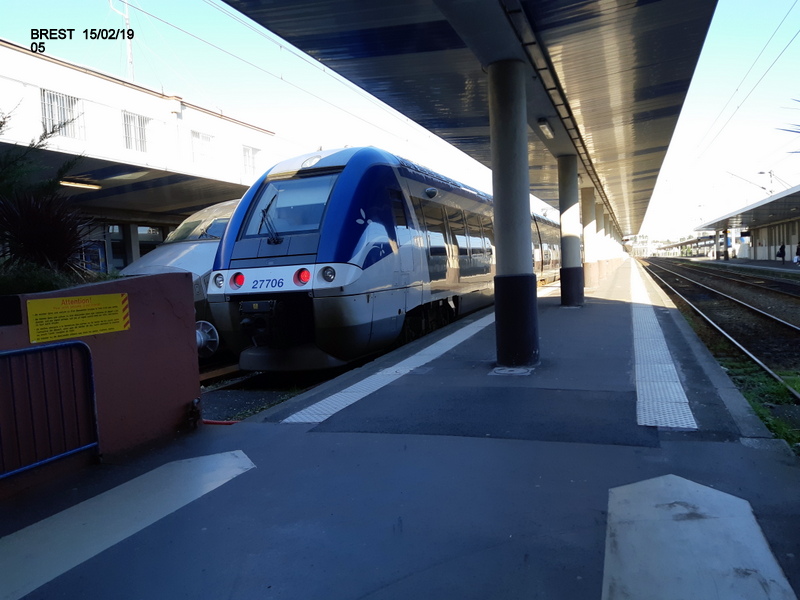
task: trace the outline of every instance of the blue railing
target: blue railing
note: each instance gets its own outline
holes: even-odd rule
[[[76,453],[98,448],[98,434],[91,354],[88,346],[82,342],[66,342],[32,347],[20,350],[0,352],[0,479],[46,464]]]

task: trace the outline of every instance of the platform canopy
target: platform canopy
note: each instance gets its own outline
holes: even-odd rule
[[[118,160],[94,157],[83,155],[65,179],[58,193],[68,198],[85,213],[102,222],[123,223],[135,223],[152,226],[168,226],[180,224],[185,217],[206,206],[241,197],[247,190],[249,186],[155,167],[125,163]],[[61,166],[76,157],[70,153],[39,149],[32,152],[32,161],[37,167],[36,174],[44,178],[51,178]],[[0,154],[20,151],[14,145],[0,141]]]
[[[797,220],[800,216],[800,186],[796,186],[711,221],[696,228],[695,231],[708,230],[721,231],[734,228],[749,229],[757,227],[763,227],[789,221]]]
[[[717,0],[328,0],[225,0],[228,4],[490,168],[490,152],[487,66],[499,60],[518,59],[531,66],[527,89],[531,193],[556,206],[558,193],[557,155],[577,154],[582,187],[594,186],[622,236],[639,232],[709,26]]]

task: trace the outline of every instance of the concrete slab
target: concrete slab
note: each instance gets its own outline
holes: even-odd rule
[[[608,516],[602,600],[638,599],[673,600],[680,598],[712,598],[720,600],[796,600],[795,595],[770,549],[747,501],[673,475],[660,477],[609,490]]]

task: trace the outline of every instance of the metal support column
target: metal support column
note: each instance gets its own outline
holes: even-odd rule
[[[595,288],[598,282],[597,251],[597,231],[595,205],[595,191],[593,187],[581,188],[581,207],[583,230],[583,240],[584,284],[586,288]]]
[[[531,224],[525,81],[528,67],[522,61],[504,60],[488,65],[490,122],[496,253],[495,301],[497,364],[502,367],[531,367],[539,362],[538,317],[536,302],[537,283],[533,268],[531,248]]]
[[[580,247],[582,226],[581,227],[577,164],[577,155],[566,155],[557,157],[558,166],[560,223],[561,227],[561,254],[562,260],[560,272],[561,284],[561,306],[576,307],[584,305],[584,281]]]
[[[125,267],[141,257],[140,251],[138,230],[138,226],[135,224],[120,224],[120,230],[122,234],[125,259]]]

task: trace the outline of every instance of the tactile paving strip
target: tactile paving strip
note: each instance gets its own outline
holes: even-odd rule
[[[635,359],[635,377],[637,393],[637,421],[638,425],[688,429],[698,429],[698,427],[668,348],[639,271],[640,267],[636,261],[631,261],[631,297],[633,304],[632,312]]]

